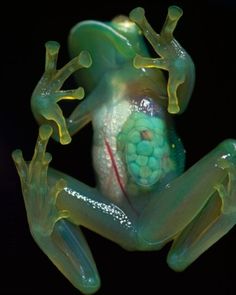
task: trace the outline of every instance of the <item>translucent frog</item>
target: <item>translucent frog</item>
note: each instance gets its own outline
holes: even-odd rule
[[[33,114],[40,125],[39,134],[32,161],[26,164],[20,150],[14,151],[13,156],[20,178],[31,234],[38,245],[71,283],[83,293],[88,294],[96,292],[100,285],[100,278],[91,253],[79,226],[83,226],[117,243],[127,250],[147,251],[160,249],[169,242],[173,242],[167,258],[168,265],[175,271],[182,271],[187,267],[207,249],[230,230],[236,222],[236,141],[231,139],[223,142],[191,168],[184,172],[185,152],[181,142],[175,131],[172,120],[174,114],[182,113],[186,108],[192,92],[195,78],[194,66],[190,56],[173,37],[173,32],[182,13],[181,9],[175,6],[171,6],[160,34],[156,33],[148,22],[142,7],[132,10],[129,17],[119,16],[106,23],[95,21],[82,21],[71,30],[69,38],[69,47],[72,60],[59,70],[56,68],[59,46],[57,42],[46,42],[46,56],[45,71],[33,93],[31,102]],[[46,150],[48,141],[51,136],[62,144],[69,144],[72,136],[89,122],[93,124],[94,136],[92,153],[97,182],[97,187],[93,188],[63,173],[48,167],[52,157]],[[86,97],[78,105],[66,120],[58,103],[61,100],[82,100],[85,91]],[[84,86],[73,90],[61,90],[65,80],[74,73],[78,85]],[[146,41],[159,56],[151,59]],[[167,71],[167,79],[162,71]]]

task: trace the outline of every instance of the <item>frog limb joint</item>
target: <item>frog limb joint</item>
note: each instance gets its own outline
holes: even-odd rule
[[[193,88],[195,76],[194,66],[191,57],[174,38],[173,33],[182,12],[180,8],[173,6],[169,8],[166,20],[160,34],[156,33],[148,22],[142,7],[132,10],[129,17],[119,16],[108,23],[90,20],[78,23],[70,32],[69,39],[70,62],[60,69],[56,70],[59,44],[51,41],[46,44],[46,56],[45,71],[33,93],[31,103],[33,113],[40,126],[39,135],[32,160],[26,163],[20,150],[13,151],[13,156],[20,178],[30,230],[34,239],[42,250],[75,287],[85,294],[95,293],[100,285],[100,278],[90,250],[79,226],[84,226],[117,243],[125,249],[145,251],[158,250],[171,241],[172,245],[167,258],[167,263],[174,271],[183,271],[205,251],[230,230],[236,224],[236,141],[231,139],[225,140],[188,170],[184,172],[185,153],[182,143],[174,128],[172,118],[174,114],[183,112],[187,107]],[[71,137],[91,121],[94,131],[92,152],[94,168],[97,178],[97,186],[93,188],[49,166],[52,157],[46,150],[48,141],[51,137],[63,144],[70,143]],[[57,102],[63,99],[83,99],[68,118],[64,118],[63,112]],[[80,87],[74,90],[62,90],[63,82],[73,74]],[[151,58],[145,42],[149,42],[159,57]],[[166,82],[163,71],[168,71],[168,78]]]

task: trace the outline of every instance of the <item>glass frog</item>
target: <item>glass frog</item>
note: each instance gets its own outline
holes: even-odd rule
[[[119,16],[106,23],[91,20],[81,22],[72,29],[69,36],[69,48],[72,60],[61,69],[57,69],[57,63],[59,44],[53,41],[46,43],[46,56],[45,71],[33,93],[31,103],[33,114],[40,125],[38,138],[32,160],[26,163],[20,150],[13,151],[13,157],[20,177],[30,231],[37,244],[75,287],[85,294],[95,293],[100,285],[100,278],[92,255],[79,226],[83,226],[117,243],[125,249],[145,251],[158,250],[173,240],[167,259],[168,264],[174,271],[182,271],[187,267],[207,249],[230,230],[236,222],[236,141],[231,139],[224,141],[191,168],[184,172],[185,152],[181,142],[175,131],[172,120],[174,115],[182,113],[187,107],[193,88],[195,76],[194,66],[190,56],[172,36],[177,23],[182,14],[182,10],[175,6],[171,6],[160,34],[156,33],[148,22],[142,8],[133,9],[128,17]],[[50,136],[62,144],[69,144],[72,136],[91,121],[94,133],[92,154],[95,172],[97,176],[97,187],[91,187],[65,174],[50,167],[51,155],[45,151]],[[57,102],[64,100],[81,100],[86,92],[86,98],[81,101],[68,118],[64,118],[62,109]],[[62,90],[63,82],[73,74],[80,87],[73,90]],[[148,42],[153,49],[158,57],[151,58],[148,48]]]

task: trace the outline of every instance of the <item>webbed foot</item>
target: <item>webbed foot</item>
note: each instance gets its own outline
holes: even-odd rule
[[[49,188],[47,178],[48,167],[52,158],[50,154],[46,152],[46,147],[49,139],[52,133],[52,128],[48,125],[42,125],[39,130],[39,135],[32,160],[29,164],[26,163],[22,155],[21,150],[15,150],[12,155],[21,181],[23,195],[27,213],[28,220],[32,234],[37,240],[38,236],[49,236],[52,234],[55,223],[60,219],[69,217],[67,211],[59,211],[56,206],[57,197],[66,185],[65,180],[61,179],[56,182],[51,188]]]
[[[68,219],[70,216],[69,211],[57,208],[57,199],[66,186],[66,181],[61,178],[48,176],[48,167],[52,157],[49,153],[46,153],[46,147],[49,139],[52,134],[52,127],[48,125],[42,125],[39,131],[39,135],[32,160],[28,165],[23,158],[22,153],[19,149],[13,152],[13,158],[20,177],[27,215],[28,221],[32,236],[41,249],[57,267],[70,281],[78,289],[85,294],[92,294],[100,287],[100,281],[96,266],[84,237],[78,226],[72,224]]]
[[[236,148],[236,141],[226,140],[226,141],[222,143],[227,147],[228,153],[222,156],[218,162],[217,165],[218,167],[226,172],[226,176],[224,181],[216,185],[215,188],[217,191],[221,199],[222,205],[222,214],[235,216],[234,217],[234,218],[236,222],[236,163],[236,158],[235,154]]]
[[[45,71],[41,79],[33,92],[31,103],[33,113],[36,119],[40,124],[45,123],[50,124],[53,128],[53,136],[59,139],[62,144],[67,144],[71,142],[71,137],[68,131],[63,113],[58,104],[59,101],[64,100],[81,100],[84,96],[84,91],[82,87],[72,90],[61,90],[63,83],[76,71],[81,68],[89,68],[92,62],[88,51],[83,51],[59,70],[56,69],[59,49],[60,45],[56,42],[50,41],[45,44],[46,48],[46,52]]]
[[[134,58],[134,66],[137,68],[156,68],[165,70],[169,72],[169,77],[167,86],[168,98],[168,112],[175,114],[183,110],[186,106],[192,91],[195,74],[194,67],[191,58],[178,42],[174,39],[173,34],[178,21],[183,13],[179,7],[175,6],[171,6],[168,10],[168,14],[165,22],[160,34],[156,33],[148,22],[145,16],[145,12],[143,8],[139,7],[131,11],[130,15],[130,19],[138,25],[146,38],[160,58],[151,58],[138,55]]]

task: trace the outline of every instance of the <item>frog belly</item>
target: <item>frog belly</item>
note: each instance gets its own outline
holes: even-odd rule
[[[131,113],[131,106],[129,101],[124,100],[103,106],[93,114],[94,143],[93,146],[93,163],[97,178],[98,186],[102,193],[114,202],[119,204],[125,199],[125,190],[127,178],[126,168],[117,152],[117,136],[121,131],[124,124]]]

